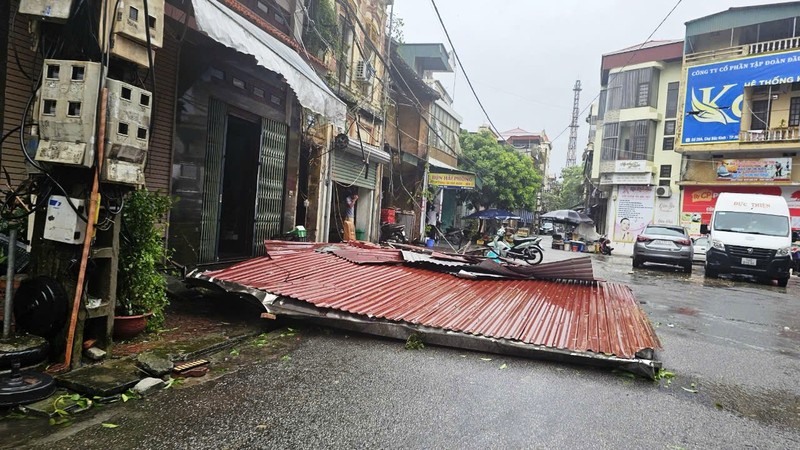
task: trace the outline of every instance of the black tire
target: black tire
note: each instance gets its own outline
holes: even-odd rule
[[[706,263],[705,268],[705,272],[704,276],[708,278],[717,278],[719,274],[717,271],[712,268],[710,268]]]
[[[534,247],[529,248],[525,249],[523,258],[528,264],[533,265],[540,264],[543,260],[543,253],[541,249]]]
[[[784,277],[786,278],[779,278],[777,279],[777,283],[779,287],[786,287],[788,283],[789,279],[789,277]]]
[[[49,350],[50,348],[48,342],[43,340],[41,344],[36,345],[25,348],[10,351],[6,350],[0,351],[0,370],[9,370],[11,367],[13,362],[18,361],[22,367],[29,367],[40,363],[46,360],[49,356]]]
[[[683,266],[683,269],[684,273],[689,274],[693,273],[692,272],[693,267],[691,262]]]
[[[640,258],[634,257],[633,260],[632,264],[633,268],[641,268],[644,262]]]

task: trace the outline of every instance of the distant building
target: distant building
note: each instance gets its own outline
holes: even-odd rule
[[[552,145],[544,130],[540,133],[535,133],[529,132],[520,128],[516,128],[501,133],[497,141],[507,143],[520,151],[528,155],[533,159],[535,166],[540,172],[543,175],[549,172],[549,164]]]

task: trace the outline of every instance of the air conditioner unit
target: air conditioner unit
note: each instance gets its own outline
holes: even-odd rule
[[[672,194],[671,190],[669,186],[658,186],[656,190],[656,195],[661,198],[667,198],[671,197]]]
[[[367,82],[371,80],[375,73],[374,69],[370,63],[362,60],[357,63],[356,68],[356,72],[355,76],[356,80],[360,81]]]

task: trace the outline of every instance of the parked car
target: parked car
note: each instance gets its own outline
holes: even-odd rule
[[[693,249],[692,242],[685,228],[678,226],[648,225],[637,238],[633,252],[633,268],[641,267],[645,263],[658,263],[682,266],[685,273],[692,273]]]
[[[706,260],[706,253],[710,245],[710,240],[708,236],[703,236],[696,238],[693,242],[693,263],[704,263]]]
[[[539,234],[547,235],[552,234],[553,234],[554,230],[554,224],[551,222],[542,222],[540,226],[540,230]]]

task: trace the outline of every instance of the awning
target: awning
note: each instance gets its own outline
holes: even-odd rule
[[[388,152],[378,147],[364,143],[363,148],[364,154],[368,157],[370,162],[376,162],[382,164],[387,164],[391,162],[391,157]],[[351,139],[348,144],[345,152],[361,157],[362,155],[361,144],[356,140]]]
[[[344,128],[346,119],[346,105],[333,94],[324,82],[309,65],[293,50],[269,34],[225,6],[213,0],[192,0],[197,28],[219,43],[243,53],[254,56],[258,65],[282,75],[295,93],[302,106],[326,117],[330,122],[339,127]]]

